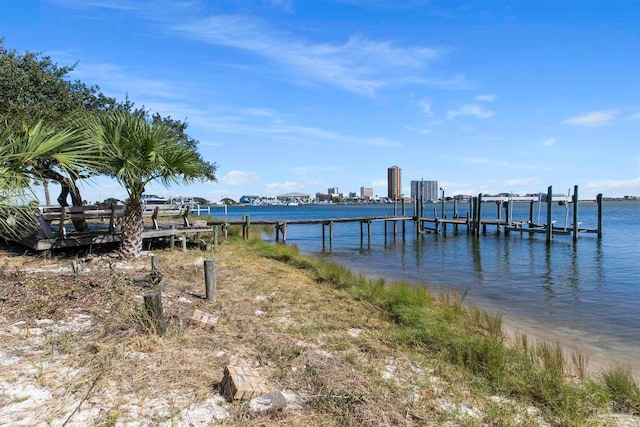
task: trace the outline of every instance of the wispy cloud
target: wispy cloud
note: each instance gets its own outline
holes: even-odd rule
[[[554,138],[548,138],[541,143],[545,146],[551,146],[555,145],[556,141],[556,139]]]
[[[293,0],[268,0],[269,3],[274,7],[282,10],[288,13],[292,13],[294,9],[294,4]]]
[[[633,114],[628,116],[627,119],[632,120],[640,120],[640,112]]]
[[[341,44],[317,43],[306,41],[300,36],[275,30],[262,20],[240,15],[219,15],[185,24],[176,25],[172,28],[188,37],[216,45],[239,49],[264,58],[295,74],[297,79],[304,79],[331,84],[348,91],[371,96],[382,88],[406,78],[407,74],[423,72],[430,63],[439,58],[445,53],[444,49],[420,46],[399,47],[388,41],[372,41],[359,36],[353,36]]]
[[[122,10],[126,11],[139,10],[143,5],[130,1],[108,0],[89,0],[85,1],[71,0],[49,0],[49,1],[62,7],[73,9],[83,9],[98,8],[114,10]]]
[[[626,195],[633,195],[635,196],[640,195],[640,177],[623,180],[594,180],[586,182],[585,186],[586,190],[590,191],[607,193],[611,194],[612,193],[619,196]]]
[[[431,102],[427,99],[423,99],[419,101],[419,105],[420,105],[427,116],[433,116],[432,107]]]
[[[604,110],[587,113],[579,116],[570,117],[563,122],[570,125],[581,126],[590,126],[592,127],[603,126],[611,123],[616,115],[618,114],[618,111],[614,109]]]
[[[431,130],[427,128],[416,128],[408,126],[405,128],[410,131],[418,133],[423,135],[427,135],[431,133]]]
[[[287,181],[280,183],[270,183],[266,184],[266,188],[271,191],[288,191],[301,190],[305,188],[305,184],[293,181]]]
[[[223,185],[235,186],[246,185],[251,184],[257,181],[259,177],[256,173],[237,170],[230,171],[218,181]]]
[[[511,179],[503,181],[503,185],[511,187],[520,187],[539,186],[543,181],[538,177],[531,177],[529,178]]]
[[[482,119],[486,119],[491,117],[495,114],[492,111],[486,110],[481,106],[477,104],[466,104],[457,109],[447,111],[447,116],[449,119],[453,119],[459,116],[469,116],[478,118]]]
[[[497,95],[491,94],[482,94],[478,95],[474,98],[476,101],[487,102],[492,102],[496,100],[497,99]]]

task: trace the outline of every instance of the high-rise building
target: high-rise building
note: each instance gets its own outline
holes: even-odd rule
[[[388,169],[388,198],[394,200],[401,198],[401,170],[398,166],[393,166]]]
[[[439,198],[438,189],[438,181],[418,180],[411,180],[411,196],[413,200],[420,199],[424,201],[435,200]]]
[[[373,188],[361,187],[360,190],[360,196],[365,199],[369,199],[367,200],[373,199]]]

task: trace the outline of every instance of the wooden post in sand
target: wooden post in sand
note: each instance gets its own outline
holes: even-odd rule
[[[210,301],[217,301],[217,286],[215,274],[215,264],[213,259],[208,259],[204,261],[204,271],[205,285],[206,299]]]
[[[150,320],[152,327],[158,335],[164,335],[166,332],[166,320],[164,317],[160,291],[152,291],[144,294],[143,296],[145,308]]]

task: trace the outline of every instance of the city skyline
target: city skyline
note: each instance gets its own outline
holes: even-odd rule
[[[351,192],[365,186],[381,197],[388,193],[385,169],[397,163],[405,178],[399,193],[410,194],[410,181],[435,176],[448,195],[510,192],[536,193],[551,185],[562,194],[579,184],[581,196],[592,197],[599,192],[611,197],[640,194],[640,19],[637,1],[595,2],[542,0],[538,2],[399,1],[395,2],[329,0],[318,2],[279,0],[228,2],[193,0],[187,2],[104,0],[8,0],[0,2],[0,36],[9,50],[43,52],[60,65],[77,65],[71,76],[123,102],[128,97],[136,106],[189,123],[187,133],[198,141],[202,157],[218,164],[218,181],[166,188],[155,182],[146,189],[150,194],[199,196],[213,201],[250,194],[276,195],[291,192],[313,193],[334,186]],[[107,177],[96,177],[81,184],[83,198],[90,201],[127,197],[124,189]]]

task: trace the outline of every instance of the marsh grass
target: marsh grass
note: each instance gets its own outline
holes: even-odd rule
[[[615,410],[623,411],[635,415],[640,415],[640,388],[634,380],[629,369],[618,367],[607,369],[602,375],[601,382],[606,390]]]
[[[552,344],[542,341],[531,344],[525,335],[516,335],[514,342],[506,342],[502,329],[501,317],[463,304],[466,292],[441,293],[435,296],[422,286],[377,279],[368,279],[361,275],[355,275],[345,268],[325,261],[301,256],[296,247],[269,244],[255,240],[250,243],[261,255],[311,272],[319,283],[325,283],[336,289],[344,290],[353,298],[371,303],[380,308],[390,322],[396,325],[392,339],[398,344],[430,352],[445,363],[461,367],[475,377],[474,381],[490,392],[511,396],[541,407],[548,418],[561,425],[581,425],[599,410],[605,410],[608,404],[614,404],[617,410],[637,414],[640,407],[640,393],[630,373],[622,371],[611,371],[604,376],[601,385],[586,377],[586,358],[579,355],[573,356],[573,365],[583,379],[578,385],[567,380],[567,365],[563,351],[559,343]]]

